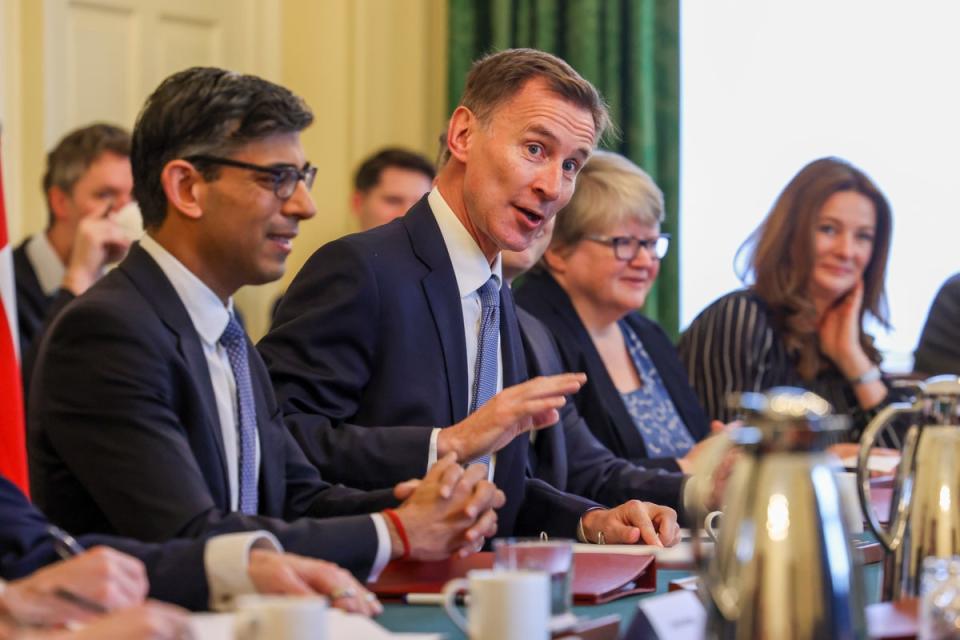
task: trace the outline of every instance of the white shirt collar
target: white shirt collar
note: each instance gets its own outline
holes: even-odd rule
[[[33,268],[41,288],[45,295],[49,297],[55,294],[61,286],[65,273],[65,267],[49,240],[45,232],[40,232],[32,236],[25,247],[25,252],[30,263]]]
[[[502,260],[499,251],[492,265],[491,265],[474,239],[456,216],[435,186],[428,195],[428,202],[434,214],[453,266],[461,298],[473,294],[494,275],[499,290],[502,282]]]
[[[214,292],[201,280],[166,249],[147,233],[140,239],[140,246],[155,260],[170,282],[184,305],[201,339],[209,345],[216,345],[227,326],[233,307],[232,297],[225,306]]]

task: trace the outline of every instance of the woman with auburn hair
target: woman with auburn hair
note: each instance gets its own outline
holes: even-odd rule
[[[867,422],[886,401],[889,392],[878,366],[882,357],[863,328],[864,314],[869,313],[886,327],[887,321],[884,281],[892,228],[891,206],[875,184],[860,170],[842,159],[828,157],[809,163],[788,183],[759,227],[741,248],[750,259],[739,275],[746,288],[723,296],[700,313],[680,339],[679,349],[693,387],[710,417],[727,421],[736,413],[726,406],[727,393],[739,391],[759,391],[783,384],[807,388],[827,399],[838,413],[850,413],[853,419],[851,438],[856,439]],[[887,445],[900,446],[895,433],[883,434]]]
[[[658,275],[660,263],[667,251],[669,236],[660,232],[663,209],[663,194],[650,177],[628,159],[614,153],[598,151],[588,161],[578,177],[577,188],[569,204],[557,216],[552,240],[538,267],[527,274],[515,289],[515,301],[547,326],[556,339],[566,370],[586,372],[588,381],[574,397],[577,408],[596,437],[616,455],[642,466],[689,472],[701,441],[712,430],[691,388],[671,341],[657,324],[639,313]]]

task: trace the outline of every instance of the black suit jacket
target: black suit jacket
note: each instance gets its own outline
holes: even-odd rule
[[[205,540],[176,540],[161,544],[144,543],[119,537],[93,534],[78,537],[78,541],[85,549],[101,545],[112,547],[142,560],[146,568],[150,584],[150,597],[170,602],[195,610],[207,609],[209,599],[208,586],[204,568]],[[0,578],[12,580],[23,577],[60,559],[56,553],[48,530],[49,522],[24,496],[15,485],[0,476],[0,570]]]
[[[612,507],[632,499],[638,499],[664,505],[682,512],[682,491],[685,478],[681,473],[655,469],[646,469],[617,457],[594,436],[571,401],[560,410],[561,418],[557,425],[537,432],[529,454],[533,474],[559,489],[580,495]],[[528,369],[530,375],[555,375],[565,371],[559,355],[556,343],[546,327],[536,318],[521,308],[517,312]]]
[[[449,426],[466,418],[468,406],[467,362],[460,297],[455,274],[440,231],[425,197],[401,219],[370,231],[341,238],[322,247],[307,262],[284,295],[270,332],[259,344],[287,422],[310,459],[326,477],[355,486],[380,487],[425,474],[432,428]],[[528,437],[520,437],[497,453],[494,482],[507,494],[507,504],[498,512],[499,535],[533,535],[545,530],[552,535],[573,537],[581,514],[596,503],[558,492],[545,483],[525,477]],[[504,387],[526,380],[526,372],[513,301],[508,287],[501,287],[500,321]]]
[[[660,467],[675,471],[680,469],[673,458],[649,458],[643,440],[589,335],[567,294],[548,272],[538,269],[525,275],[516,292],[517,303],[544,323],[552,333],[558,344],[565,370],[587,373],[588,381],[575,397],[577,408],[588,426],[602,443],[616,455],[645,467]],[[635,312],[627,316],[627,321],[637,334],[657,369],[680,417],[696,442],[709,435],[709,423],[688,381],[675,349],[667,336],[656,323]]]
[[[43,324],[46,316],[47,310],[53,301],[54,296],[48,296],[44,293],[31,263],[26,253],[28,238],[16,248],[13,254],[13,260],[15,277],[18,327],[20,343],[20,353],[24,354]]]
[[[39,340],[45,330],[46,325],[74,298],[72,293],[64,289],[58,290],[54,295],[48,296],[43,292],[35,271],[26,253],[27,238],[13,253],[17,307],[17,315],[22,377],[25,397],[27,397],[30,379]]]
[[[284,425],[262,362],[251,345],[249,362],[254,389],[260,444],[259,517],[229,512],[229,487],[220,428],[212,386],[201,342],[180,299],[156,262],[136,244],[122,264],[67,307],[54,322],[41,343],[28,412],[31,481],[36,502],[55,523],[70,531],[112,533],[152,541],[262,528],[274,532],[288,550],[334,561],[365,577],[378,548],[375,527],[368,516],[329,518],[373,511],[396,503],[389,492],[367,493],[325,483],[306,459]]]

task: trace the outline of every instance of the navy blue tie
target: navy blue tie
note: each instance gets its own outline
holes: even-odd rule
[[[256,411],[248,359],[248,348],[245,332],[232,312],[229,322],[219,341],[226,350],[235,379],[237,398],[239,442],[239,511],[245,514],[254,515],[258,514],[258,494],[256,476],[256,440],[257,436]]]
[[[497,355],[499,340],[499,290],[496,277],[492,275],[489,280],[477,290],[481,301],[481,319],[478,338],[477,354],[474,373],[474,381],[469,412],[471,414],[493,397],[497,391],[498,368]],[[482,455],[471,462],[489,464],[490,455]]]

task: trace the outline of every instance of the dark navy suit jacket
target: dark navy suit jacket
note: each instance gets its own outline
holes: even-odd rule
[[[378,540],[370,517],[357,515],[397,504],[389,491],[369,493],[325,483],[308,461],[284,425],[264,367],[252,345],[249,351],[260,441],[259,517],[229,512],[229,486],[215,398],[201,342],[182,302],[156,262],[136,244],[122,264],[69,305],[54,322],[41,343],[29,406],[29,448],[32,490],[37,504],[57,524],[74,533],[101,532],[154,541],[262,528],[276,534],[287,550],[334,561],[365,578],[375,556]]]
[[[203,559],[205,542],[201,540],[176,540],[161,545],[137,542],[133,540],[101,535],[87,535],[78,537],[78,542],[86,548],[102,545],[109,546],[139,558],[145,563],[150,583],[150,596],[193,609],[205,609],[208,605],[208,590]],[[0,577],[6,580],[17,579],[59,560],[47,530],[50,521],[31,505],[17,487],[0,476]]]
[[[534,475],[565,491],[586,497],[608,506],[613,507],[631,499],[638,499],[664,505],[682,512],[682,491],[685,478],[681,473],[641,467],[616,456],[594,437],[572,401],[561,408],[561,420],[556,426],[538,431],[530,450],[530,464]],[[555,341],[547,328],[537,319],[523,309],[518,309],[517,313],[530,375],[554,375],[565,372]]]
[[[27,238],[13,253],[17,302],[17,315],[22,377],[25,398],[27,397],[31,375],[36,356],[36,349],[47,324],[75,297],[67,289],[60,289],[54,294],[48,297],[43,291],[35,271],[26,253]]]
[[[535,270],[525,275],[516,292],[517,303],[544,323],[556,339],[565,369],[587,373],[588,381],[574,398],[579,412],[598,439],[616,455],[645,467],[660,467],[675,471],[680,469],[673,458],[650,458],[638,430],[568,295],[546,270]],[[709,435],[709,423],[688,381],[675,349],[662,329],[654,322],[635,312],[625,318],[637,334],[658,371],[679,415],[696,442]]]
[[[449,426],[466,418],[468,406],[467,361],[460,296],[453,267],[436,221],[425,197],[401,219],[370,231],[341,238],[322,247],[307,262],[284,295],[270,332],[259,344],[287,422],[311,461],[320,469],[324,477],[359,487],[380,487],[425,474],[432,428]],[[507,503],[498,513],[499,535],[534,535],[544,530],[555,536],[574,537],[579,516],[596,503],[561,492],[542,482],[526,476],[528,437],[524,434],[497,453],[494,481],[507,495]],[[501,287],[500,328],[504,388],[525,380],[527,376],[513,301],[508,287]]]
[[[25,353],[42,326],[48,309],[54,300],[54,296],[48,296],[44,293],[31,263],[26,253],[26,247],[29,237],[15,249],[13,256],[17,301],[18,328],[20,341],[20,349],[21,355]]]

